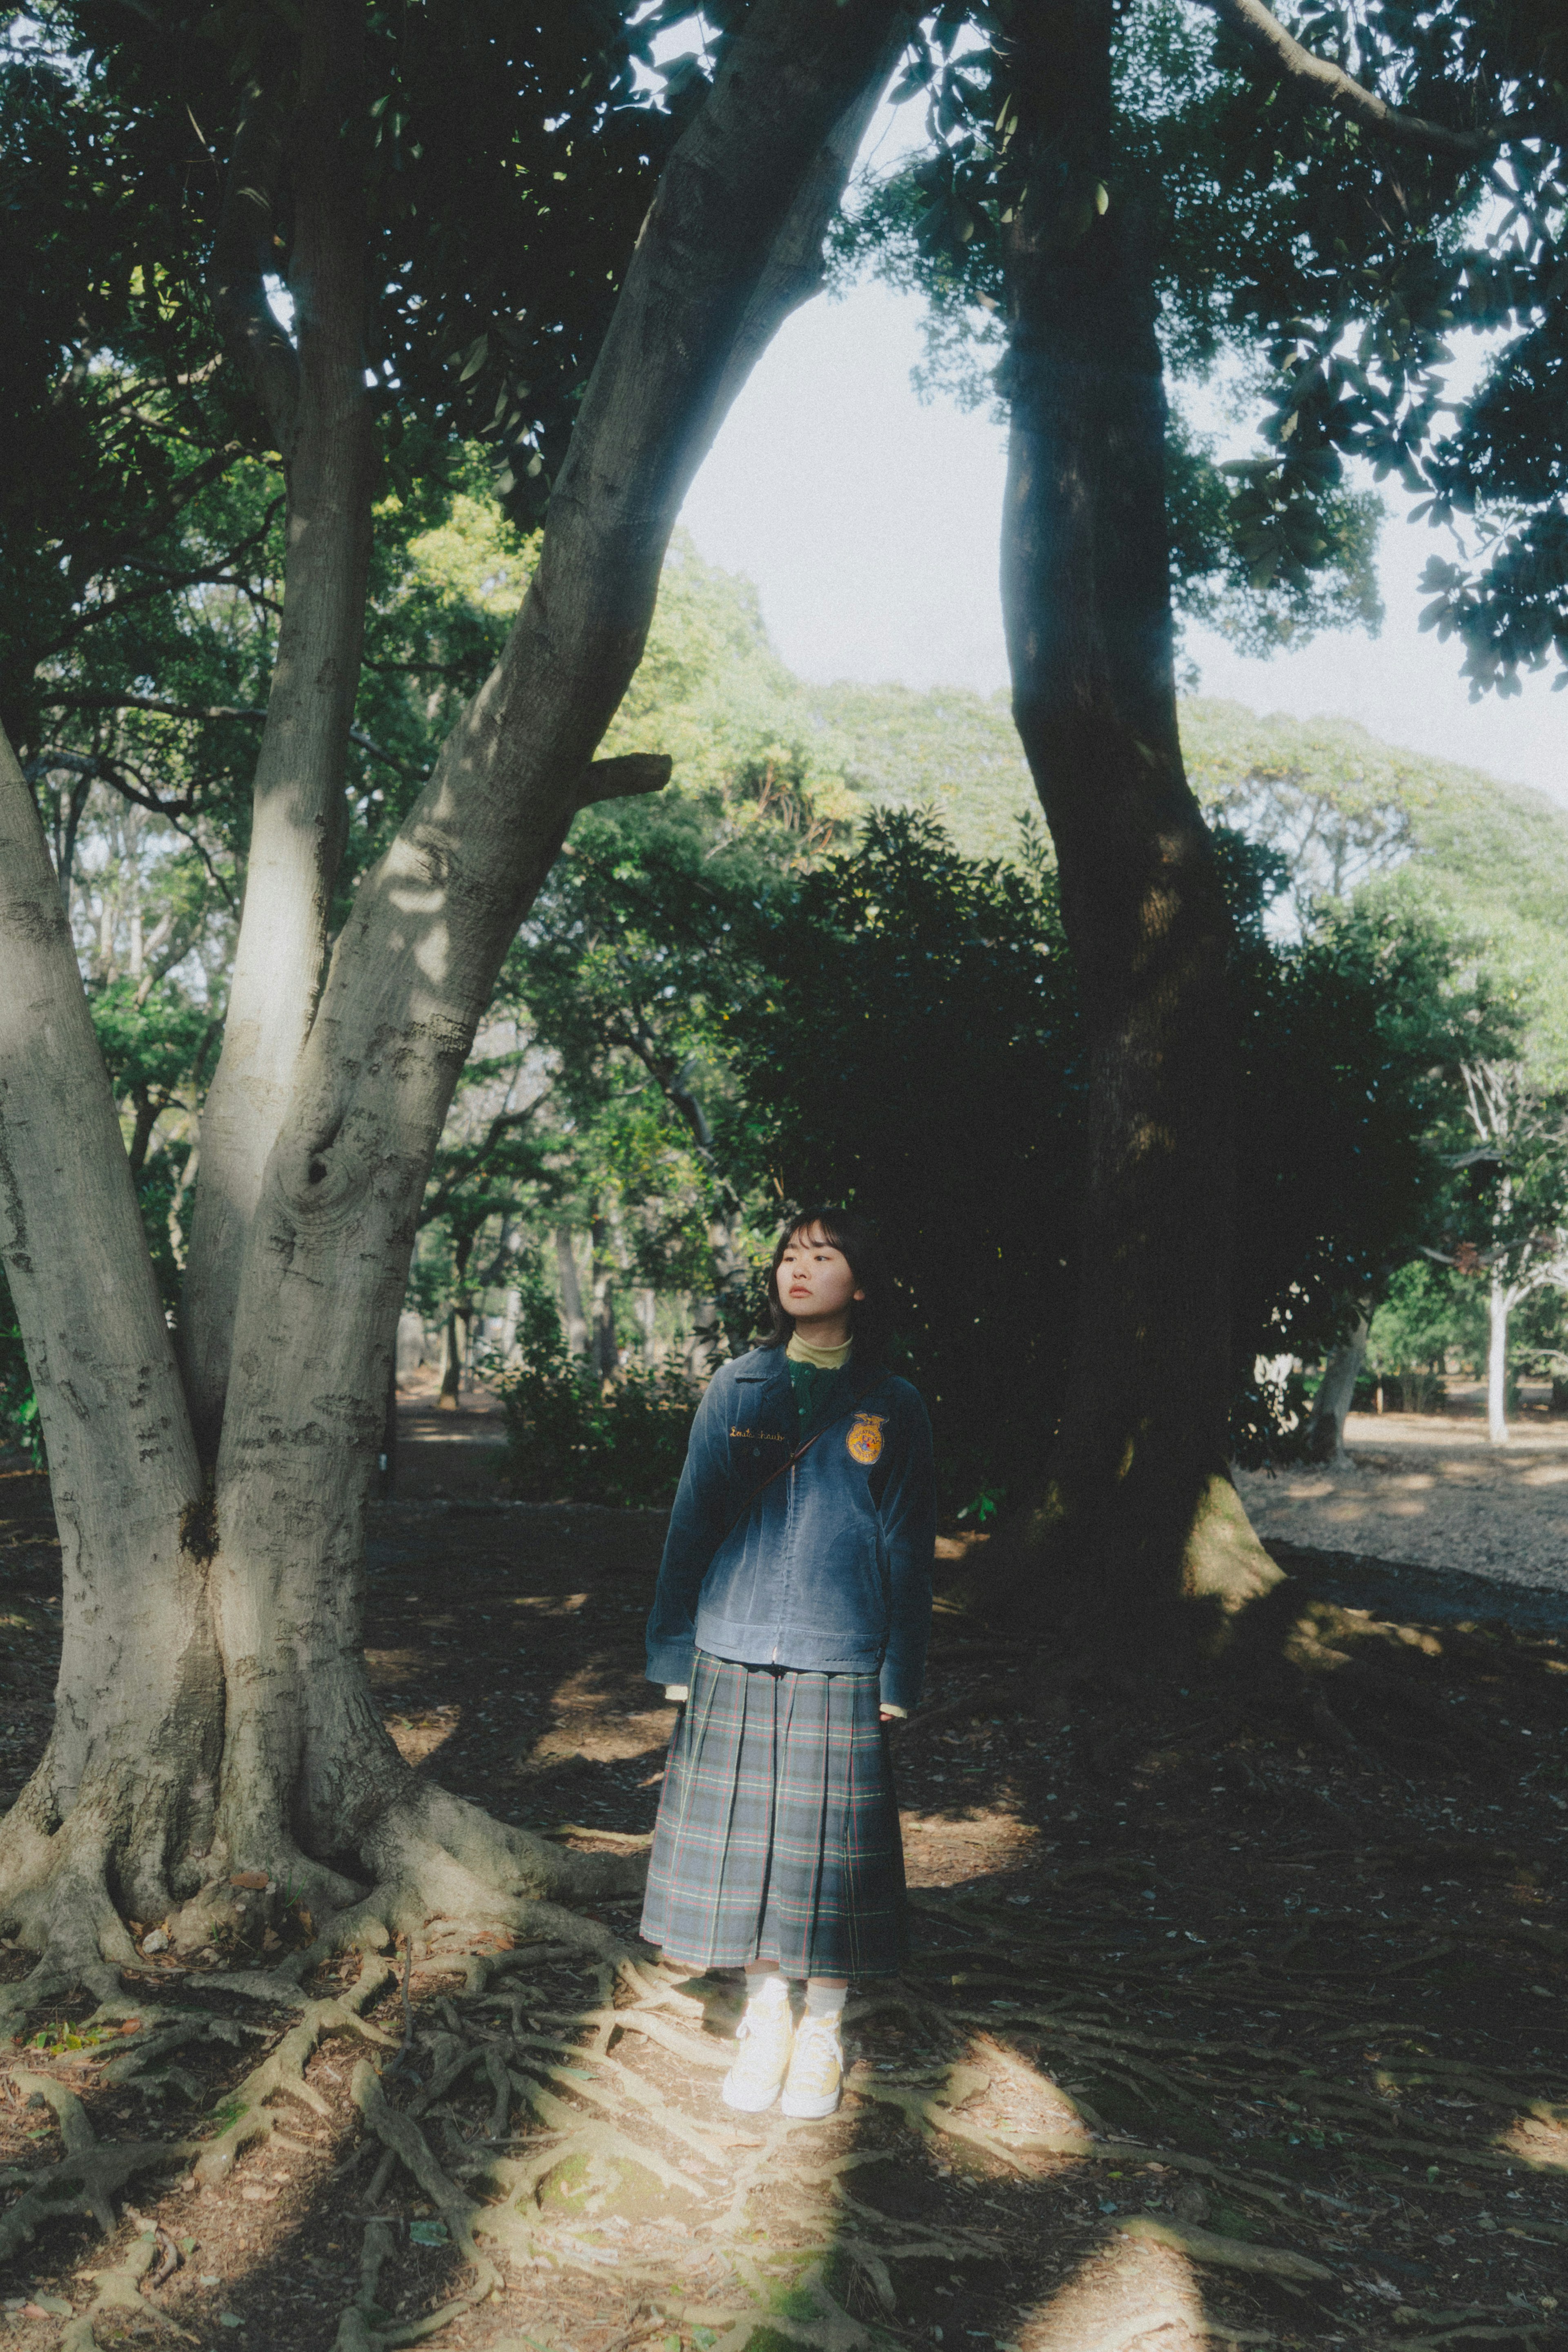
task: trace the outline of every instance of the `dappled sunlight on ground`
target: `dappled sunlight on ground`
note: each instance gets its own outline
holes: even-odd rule
[[[1513,1444],[1490,1447],[1480,1422],[1459,1417],[1354,1414],[1346,1424],[1351,1466],[1288,1465],[1276,1472],[1238,1472],[1236,1482],[1254,1527],[1264,1540],[1361,1554],[1503,1581],[1568,1590],[1568,1432],[1560,1420],[1519,1425]]]
[[[1552,2352],[1568,2240],[1565,1838],[1568,1656],[1553,1636],[1520,1640],[1419,1615],[1392,1570],[1389,1594],[1320,1602],[1300,1585],[1287,1615],[1333,1703],[1217,1684],[1124,1702],[1052,1677],[1052,1661],[947,1609],[937,1613],[926,1706],[893,1742],[911,1891],[913,1953],[904,1976],[856,1988],[846,2024],[847,2096],[826,2125],[733,2115],[718,2095],[740,2000],[734,1978],[690,1979],[635,1947],[636,1895],[596,1906],[637,1962],[618,1979],[589,1955],[426,1925],[408,2044],[395,1982],[368,2010],[391,2124],[378,2126],[352,2035],[331,2026],[304,2070],[322,2112],[276,2100],[277,2127],[217,2189],[193,2189],[170,2158],[130,2189],[134,2215],[166,2231],[187,2259],[143,2305],[238,2352],[329,2352],[375,2230],[387,2241],[374,2300],[403,2333],[476,2281],[455,2233],[465,2212],[501,2277],[493,2299],[451,2315],[429,2340],[450,2352],[1190,2352],[1215,2345]],[[648,1834],[674,1713],[643,1678],[642,1632],[663,1529],[658,1514],[500,1506],[479,1496],[373,1510],[368,1654],[379,1702],[400,1748],[444,1786],[580,1847],[615,1852]],[[130,1979],[135,2000],[187,2001],[218,2023],[135,2076],[112,2043],[16,2053],[79,2094],[101,2138],[214,2134],[244,2074],[293,2030],[270,1953],[250,1983],[161,1954]],[[16,2262],[16,2289],[82,2312],[94,2283],[141,2242],[121,2196],[111,2245],[67,2204]],[[19,1692],[52,1675],[57,1558],[20,1531],[10,1552]],[[54,2111],[0,2100],[0,2160],[16,2186],[69,2161]],[[61,2316],[17,2323],[38,2352],[59,2352]],[[308,1988],[346,2000],[357,1961]],[[35,1752],[47,1707],[16,1716]],[[417,2164],[388,2159],[388,2130]]]
[[[386,1719],[386,1726],[400,1754],[408,1762],[417,1766],[432,1758],[461,1727],[462,1709],[448,1706],[427,1709],[413,1716],[392,1714]]]
[[[1118,2235],[1092,2252],[1071,2280],[1019,2326],[1019,2352],[1132,2352],[1133,2347],[1147,2345],[1152,2352],[1193,2352],[1210,2342],[1203,2301],[1188,2260],[1181,2252]],[[1266,2331],[1229,2336],[1228,2341],[1267,2340]]]

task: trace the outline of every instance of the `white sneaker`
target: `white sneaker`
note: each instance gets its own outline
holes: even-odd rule
[[[837,2016],[806,2014],[797,2031],[781,2102],[782,2113],[794,2118],[821,2119],[835,2112],[840,2102],[843,2066]]]
[[[781,1975],[771,1979],[763,1992],[751,1996],[737,2034],[743,2049],[724,2079],[721,2096],[727,2106],[747,2113],[760,2113],[771,2105],[789,2068],[795,2035],[787,1982]]]

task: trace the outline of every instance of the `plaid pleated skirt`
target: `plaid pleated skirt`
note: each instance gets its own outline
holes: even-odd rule
[[[669,1752],[653,1839],[641,1932],[673,1961],[697,1970],[770,1958],[790,1978],[885,1974],[904,1966],[906,1946],[904,1864],[896,1800],[875,1675],[827,1674],[724,1661],[699,1651],[695,1659],[688,1700]]]

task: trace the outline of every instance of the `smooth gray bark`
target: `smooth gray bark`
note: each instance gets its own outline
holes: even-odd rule
[[[205,1848],[221,1717],[221,1680],[205,1605],[206,1568],[199,1520],[202,1479],[172,1348],[156,1287],[113,1097],[83,992],[69,926],[37,813],[8,741],[0,732],[0,1248],[23,1332],[47,1451],[62,1552],[64,1639],[54,1728],[44,1760],[0,1830],[0,1869],[16,1916],[39,1927],[86,1968],[99,1961],[98,1932],[112,1935],[100,1876],[105,1855],[125,1849],[127,1893],[137,1906],[166,1908],[189,1847]]]
[[[571,1230],[567,1225],[558,1225],[554,1230],[554,1244],[562,1306],[566,1341],[570,1354],[580,1356],[587,1352],[589,1335]]]
[[[212,276],[214,304],[231,346],[247,363],[285,461],[287,542],[282,622],[255,779],[245,894],[222,1049],[201,1117],[202,1161],[183,1302],[183,1352],[198,1441],[205,1457],[215,1453],[228,1378],[239,1275],[267,1156],[278,1131],[325,973],[331,897],[346,833],[345,782],[349,738],[359,679],[370,551],[373,455],[364,376],[366,300],[364,204],[342,128],[360,84],[364,12],[355,0],[321,0],[304,17],[301,100],[288,142],[295,234],[287,282],[295,310],[293,346],[273,319],[261,281],[272,225],[271,178],[282,166],[276,109],[258,92],[238,146]]]
[[[1330,1355],[1314,1401],[1306,1435],[1306,1450],[1310,1459],[1342,1466],[1351,1462],[1344,1444],[1344,1426],[1365,1358],[1370,1329],[1370,1307],[1364,1307],[1347,1338]]]
[[[164,1638],[123,1687],[141,1743],[102,1805],[68,1815],[96,1844],[97,1880],[67,1879],[73,1952],[125,1953],[108,1891],[137,1885],[141,1916],[185,1894],[175,1938],[196,1943],[223,1912],[231,1871],[265,1870],[305,1898],[339,1940],[420,1932],[431,1916],[507,1923],[538,1895],[602,1890],[627,1869],[556,1850],[414,1778],[385,1732],[362,1665],[363,1513],[382,1443],[397,1324],[421,1202],[452,1093],[507,947],[579,805],[664,782],[669,761],[650,755],[593,765],[593,751],[641,656],[673,520],[735,388],[734,350],[790,308],[790,289],[763,283],[779,236],[813,223],[819,241],[847,170],[846,142],[820,162],[847,109],[863,109],[899,16],[886,0],[761,0],[666,169],[627,275],[553,499],[538,568],[499,664],[446,743],[429,783],[377,867],[364,877],[315,1002],[331,790],[312,750],[283,833],[287,857],[256,872],[253,932],[287,944],[283,1093],[240,1129],[210,1120],[203,1138],[202,1181],[235,1215],[204,1244],[190,1296],[208,1331],[193,1356],[190,1391],[209,1444],[221,1391],[221,1433],[210,1488],[204,1484],[57,893],[46,865],[52,931],[34,891],[0,899],[0,1050],[16,1063],[8,1121],[29,1087],[56,1126],[37,1148],[21,1119],[8,1214],[26,1324],[45,1354],[89,1316],[78,1266],[106,1294],[125,1272],[77,1245],[28,1254],[29,1222],[75,1214],[75,1192],[102,1186],[110,1256],[126,1255],[141,1335],[131,1348],[110,1315],[79,1445],[54,1405],[64,1475],[81,1470],[84,1549],[125,1627],[152,1610]],[[57,1913],[30,1908],[38,1857],[23,1832],[55,1785],[43,1775],[8,1820],[0,1855],[0,1913],[43,1949],[39,1985],[67,1948]],[[121,1849],[125,1798],[162,1754],[193,1830],[179,1867],[164,1870],[168,1834]],[[87,1648],[114,1636],[92,1621],[94,1591],[69,1585],[63,1706],[95,1738],[101,1686]],[[246,1227],[225,1388],[217,1331],[235,1232]],[[193,1746],[169,1681],[187,1658],[206,1664]],[[69,1031],[37,1024],[51,991],[70,1003]],[[360,559],[344,521],[335,562],[346,575]],[[252,310],[270,370],[287,370]],[[177,1607],[189,1607],[195,1631],[182,1647]]]
[[[446,743],[429,782],[380,865],[364,877],[341,937],[262,1190],[239,1292],[240,1327],[216,1474],[223,1549],[215,1570],[225,1671],[258,1699],[225,1749],[222,1810],[234,1849],[287,1846],[287,1808],[318,1850],[344,1831],[384,1876],[434,1868],[431,1833],[388,1811],[404,1782],[360,1669],[362,1505],[419,1204],[451,1096],[511,938],[560,846],[599,740],[641,657],[669,537],[687,486],[722,417],[717,394],[772,250],[820,150],[880,67],[897,12],[883,0],[768,0],[753,14],[664,173],[590,384],[551,505],[538,565],[500,662]],[[810,191],[825,226],[829,191]]]

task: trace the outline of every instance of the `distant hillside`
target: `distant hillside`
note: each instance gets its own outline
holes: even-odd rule
[[[1439,905],[1457,927],[1486,942],[1488,960],[1513,977],[1535,1005],[1534,1043],[1542,1071],[1568,1082],[1568,811],[1534,791],[1386,744],[1353,721],[1259,717],[1238,703],[1196,698],[1181,706],[1183,746],[1194,788],[1208,811],[1279,845],[1314,888],[1351,888],[1377,873]],[[882,803],[931,805],[967,855],[994,856],[1015,853],[1019,818],[1039,809],[1004,695],[849,684],[797,688],[810,724],[831,740],[850,789]]]
[[[1040,818],[1039,804],[1003,691],[987,698],[968,689],[945,688],[921,692],[899,685],[868,686],[840,682],[830,687],[802,686],[798,690],[813,724],[834,742],[848,786],[883,804],[932,806],[964,855],[977,857],[1009,856],[1017,850],[1020,817]]]
[[[1395,887],[1416,891],[1445,910],[1456,926],[1485,941],[1488,961],[1514,979],[1531,1004],[1533,1053],[1544,1076],[1568,1083],[1568,810],[1531,789],[1385,744],[1354,721],[1257,716],[1235,703],[1196,699],[1182,705],[1183,742],[1193,786],[1206,806],[1258,833],[1260,813],[1296,805],[1298,819],[1362,835],[1370,845],[1364,869],[1389,872]]]
[[[1542,1069],[1568,1085],[1568,813],[1537,793],[1388,745],[1351,721],[1259,717],[1237,703],[1195,698],[1181,707],[1183,741],[1193,785],[1208,811],[1284,853],[1301,898],[1345,894],[1375,877],[1381,887],[1418,892],[1459,929],[1484,941],[1488,961],[1514,978],[1532,1007],[1534,1048]],[[678,789],[722,791],[755,802],[793,791],[822,816],[852,816],[857,803],[931,806],[967,856],[1016,856],[1021,818],[1040,815],[1004,691],[988,698],[967,689],[806,683],[793,677],[770,645],[754,586],[705,562],[686,535],[678,532],[667,561],[647,653],[604,749],[669,751]]]

